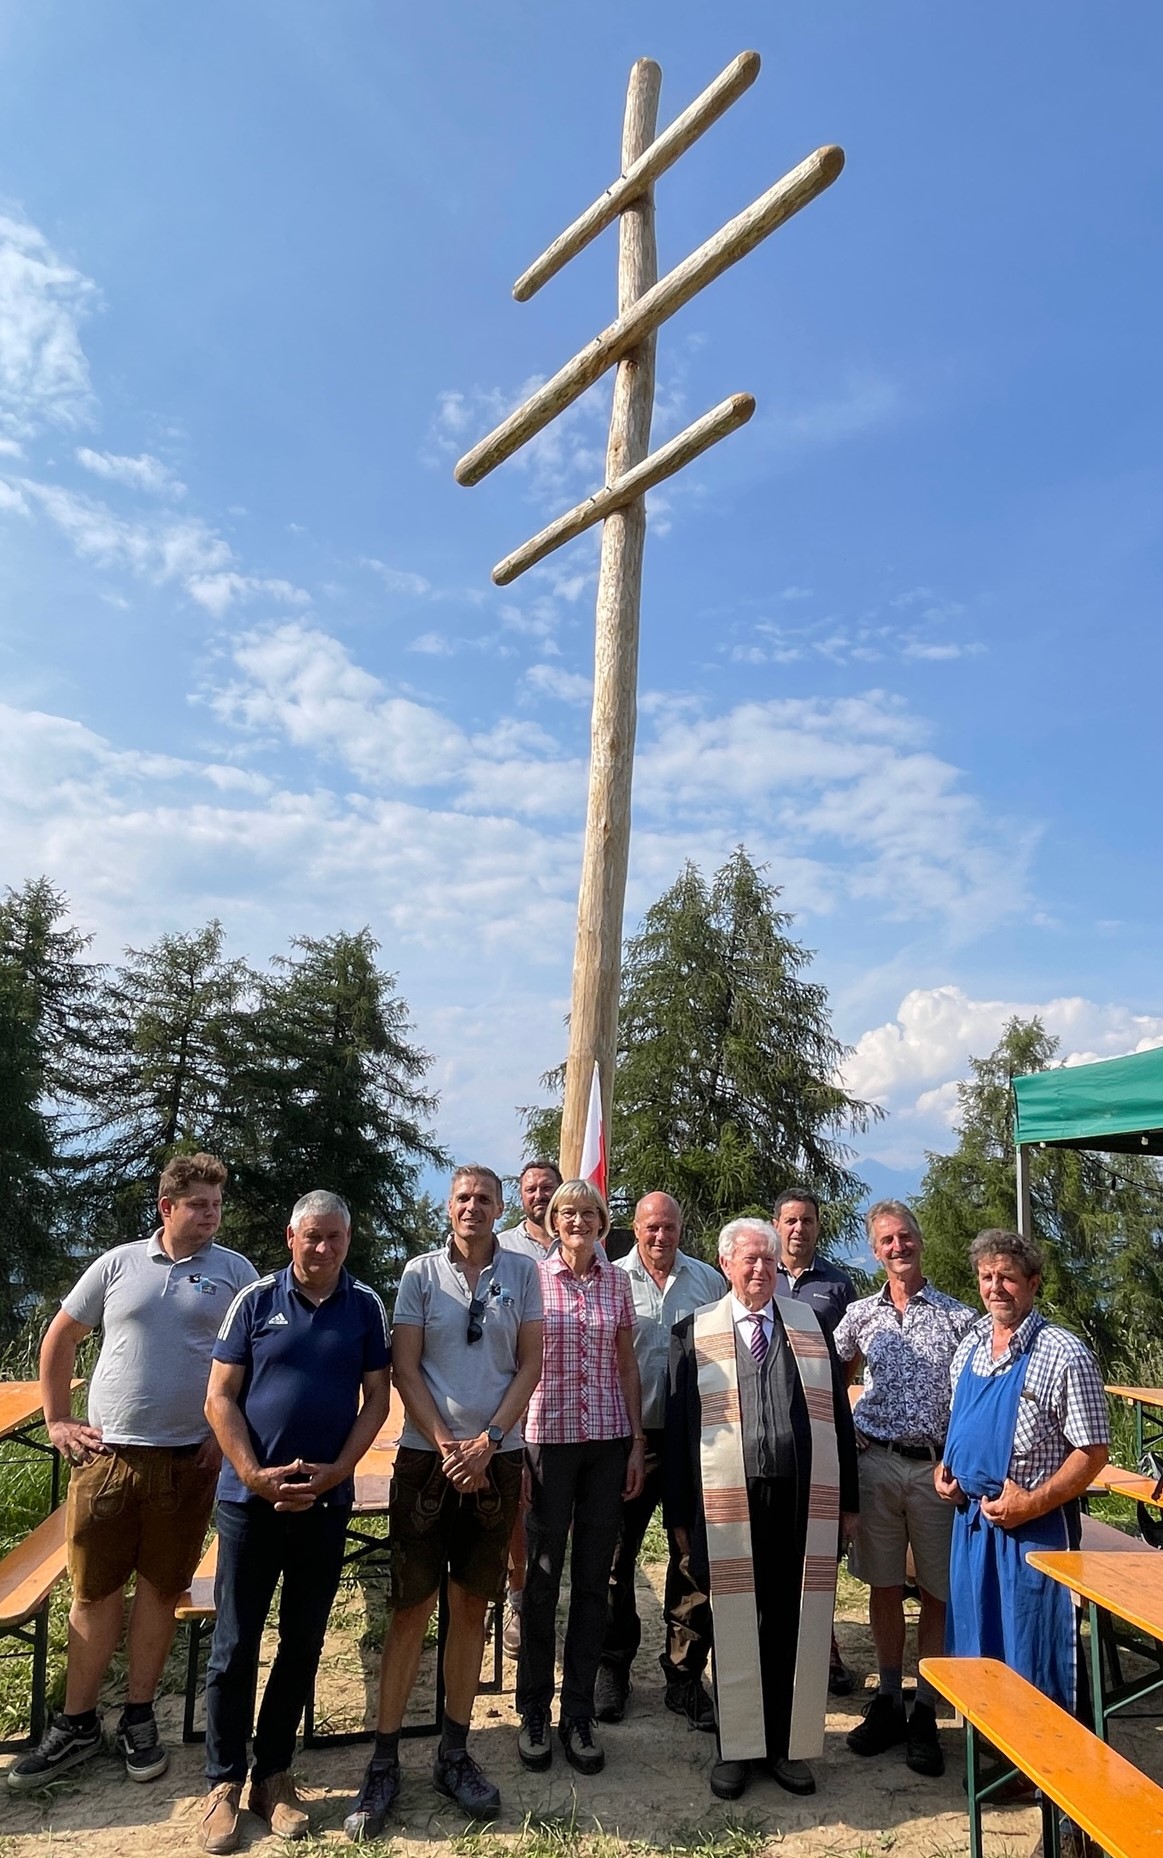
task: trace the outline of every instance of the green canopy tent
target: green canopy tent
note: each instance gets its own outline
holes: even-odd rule
[[[1030,1233],[1029,1149],[1035,1145],[1067,1147],[1103,1152],[1163,1155],[1163,1047],[1123,1057],[1044,1071],[1012,1079],[1017,1175],[1018,1229]]]

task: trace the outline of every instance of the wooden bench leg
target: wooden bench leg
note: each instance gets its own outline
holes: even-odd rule
[[[204,1740],[204,1732],[195,1731],[194,1720],[199,1674],[200,1652],[204,1629],[203,1621],[192,1618],[189,1622],[182,1737],[183,1744],[192,1744]]]
[[[46,1599],[45,1603],[35,1617],[32,1656],[30,1726],[30,1739],[33,1746],[38,1745],[44,1733],[47,1716],[46,1704],[49,1620],[50,1600]]]
[[[982,1848],[981,1803],[979,1795],[980,1781],[980,1756],[976,1729],[967,1719],[965,1724],[966,1746],[968,1811],[969,1815],[969,1858],[983,1858]]]

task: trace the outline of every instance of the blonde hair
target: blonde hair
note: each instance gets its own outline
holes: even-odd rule
[[[566,1207],[596,1210],[600,1217],[601,1229],[598,1235],[598,1242],[604,1242],[611,1228],[611,1219],[606,1202],[599,1190],[590,1181],[576,1180],[564,1181],[555,1191],[549,1203],[544,1219],[546,1229],[557,1237],[556,1219],[558,1211]]]

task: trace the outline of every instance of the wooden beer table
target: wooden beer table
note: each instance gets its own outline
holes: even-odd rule
[[[1090,1625],[1092,1710],[1095,1733],[1106,1741],[1108,1719],[1113,1713],[1163,1687],[1163,1554],[1153,1549],[1111,1552],[1084,1549],[1072,1551],[1032,1551],[1026,1558],[1031,1567],[1063,1585],[1087,1604]],[[1123,1681],[1113,1637],[1113,1621],[1126,1623],[1151,1641],[1156,1662],[1145,1678]],[[1110,1682],[1105,1681],[1103,1648],[1113,1669]]]

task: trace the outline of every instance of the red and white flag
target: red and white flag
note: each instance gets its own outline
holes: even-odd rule
[[[591,1182],[605,1198],[606,1195],[607,1163],[606,1139],[602,1111],[599,1067],[596,1061],[593,1070],[581,1158],[578,1172],[579,1178]]]

